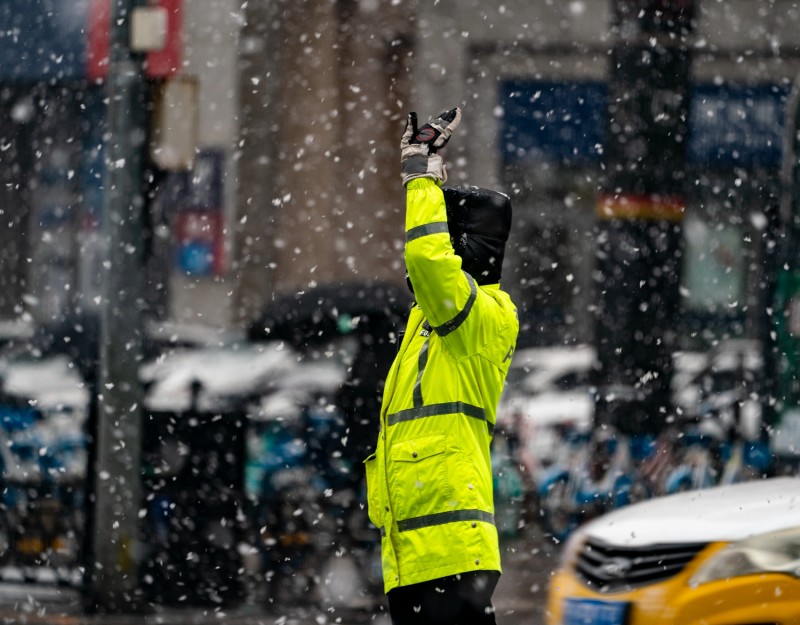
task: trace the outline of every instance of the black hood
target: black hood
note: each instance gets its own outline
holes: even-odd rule
[[[475,279],[479,285],[495,284],[500,282],[506,245],[511,227],[512,213],[510,198],[504,194],[478,187],[442,187],[446,204],[448,227],[455,252],[462,260],[462,269]]]

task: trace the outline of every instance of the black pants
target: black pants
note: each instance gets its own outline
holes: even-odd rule
[[[476,571],[393,589],[387,595],[392,625],[495,625],[496,621],[491,601],[492,595],[500,577],[500,573],[496,571]]]

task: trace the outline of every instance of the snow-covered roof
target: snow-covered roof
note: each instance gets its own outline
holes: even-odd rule
[[[244,397],[265,396],[280,392],[284,401],[306,397],[316,392],[330,392],[343,382],[346,372],[342,366],[327,362],[308,362],[283,342],[245,343],[218,348],[189,349],[166,354],[140,368],[141,379],[150,386],[145,400],[147,409],[161,411],[182,411],[191,408],[193,384],[200,384],[198,401],[201,409],[212,407],[216,402]]]
[[[0,368],[0,373],[3,378],[3,391],[10,395],[30,400],[34,406],[44,410],[64,409],[85,410],[89,400],[89,390],[77,369],[67,356],[60,355],[34,360],[16,360],[4,363]]]

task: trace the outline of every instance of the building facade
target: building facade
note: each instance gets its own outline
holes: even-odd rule
[[[402,202],[396,179],[397,143],[407,110],[426,116],[457,104],[464,108],[464,121],[447,153],[451,182],[504,189],[515,201],[515,229],[507,258],[506,287],[513,293],[526,323],[526,341],[590,341],[594,324],[595,202],[602,165],[611,48],[618,34],[612,27],[612,2],[440,1],[435,3],[363,1],[275,3],[245,9],[244,40],[247,50],[241,76],[243,138],[239,206],[249,225],[263,224],[240,234],[238,262],[245,286],[239,312],[258,307],[272,289],[303,289],[320,281],[401,278]],[[698,0],[692,42],[688,167],[692,182],[685,219],[682,299],[686,340],[697,343],[756,331],[766,233],[776,210],[786,100],[800,65],[796,1]]]
[[[514,294],[525,323],[524,342],[590,341],[594,324],[595,202],[602,167],[611,48],[618,34],[612,27],[612,0],[480,2],[476,0],[276,0],[242,3],[231,0],[182,0],[180,75],[196,78],[199,86],[198,160],[192,173],[159,175],[152,200],[157,262],[151,288],[161,292],[160,316],[232,328],[250,323],[277,293],[305,290],[320,284],[403,280],[403,195],[398,173],[398,141],[409,109],[424,117],[459,104],[465,119],[447,153],[451,183],[494,187],[512,195],[516,223],[507,259],[505,286]],[[764,250],[776,208],[786,99],[800,67],[800,9],[796,0],[697,0],[692,46],[689,169],[693,181],[684,223],[683,303],[686,335],[697,338],[750,333],[758,322]],[[86,73],[86,44],[98,0],[49,2],[61,16],[59,37],[47,35],[53,22],[36,17],[34,3],[13,0],[0,9],[6,33],[27,29],[52,45],[37,56],[10,35],[0,37],[0,54],[18,62],[1,63],[0,103],[4,144],[3,191],[9,228],[2,230],[2,315],[54,316],[80,299],[88,307],[97,288],[93,263],[102,251],[102,233],[96,229],[102,207],[102,85]],[[69,49],[56,49],[56,41],[72,42]]]

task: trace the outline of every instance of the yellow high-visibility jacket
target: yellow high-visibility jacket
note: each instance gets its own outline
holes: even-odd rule
[[[490,447],[499,399],[515,348],[519,325],[515,306],[498,285],[480,286],[461,269],[461,258],[454,254],[448,231],[445,203],[441,189],[431,180],[423,177],[407,184],[406,237],[405,260],[416,298],[399,351],[387,377],[380,417],[380,431],[375,453],[365,460],[370,520],[381,530],[382,561],[385,591],[454,574],[478,570],[501,570],[498,536],[495,526]]]

